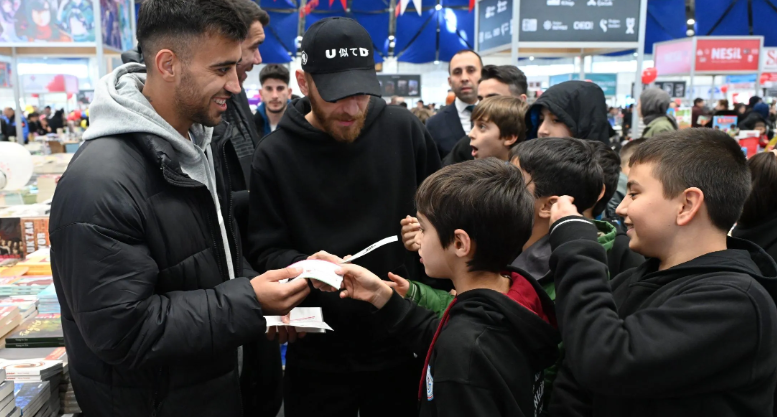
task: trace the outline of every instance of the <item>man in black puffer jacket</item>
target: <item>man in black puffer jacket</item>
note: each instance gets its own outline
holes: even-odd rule
[[[235,68],[247,30],[231,3],[214,0],[146,0],[139,13],[138,36],[148,70],[140,64],[125,64],[100,81],[91,110],[92,123],[79,150],[59,184],[52,206],[50,230],[54,281],[60,303],[72,381],[79,404],[88,416],[243,416],[238,363],[238,348],[265,336],[265,314],[284,314],[309,294],[308,284],[302,280],[280,285],[277,281],[300,273],[293,270],[271,271],[253,279],[236,244],[231,216],[220,207],[230,194],[229,182],[216,180],[211,142],[212,127],[220,123],[228,99],[241,91]]]

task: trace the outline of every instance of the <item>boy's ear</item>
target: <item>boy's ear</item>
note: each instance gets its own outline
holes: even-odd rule
[[[690,187],[683,192],[680,196],[682,205],[677,216],[677,226],[683,226],[687,225],[696,217],[705,201],[703,191],[696,187]]]
[[[552,196],[540,198],[536,201],[541,204],[540,209],[539,216],[540,218],[549,219],[551,212],[551,208],[558,200],[558,196]]]
[[[474,255],[474,244],[471,240],[467,232],[461,229],[456,229],[454,232],[454,240],[451,245],[457,257],[461,258],[470,257]]]
[[[504,143],[505,146],[509,148],[516,143],[516,142],[518,138],[516,135],[512,135],[510,136],[509,136],[502,138],[505,142]]]
[[[603,184],[602,189],[596,201],[598,203],[603,197],[606,191],[606,185],[604,185]]]

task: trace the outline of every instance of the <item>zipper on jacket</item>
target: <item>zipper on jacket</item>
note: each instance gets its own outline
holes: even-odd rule
[[[227,174],[225,180],[229,185],[224,184],[223,186],[228,200],[227,212],[228,216],[228,224],[231,231],[235,248],[235,253],[233,263],[236,276],[242,275],[242,263],[240,262],[241,256],[241,244],[237,240],[237,235],[233,219],[233,202],[231,186],[231,174],[229,169],[226,151],[226,143],[222,148],[222,152],[224,167]]]

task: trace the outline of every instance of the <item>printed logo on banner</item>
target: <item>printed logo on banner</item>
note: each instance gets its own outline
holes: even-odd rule
[[[538,23],[537,19],[523,19],[522,24],[522,30],[526,32],[536,32],[537,30]]]
[[[607,21],[606,19],[602,19],[601,21],[600,19],[600,25],[601,29],[605,32],[607,32],[608,28],[607,25]]]
[[[636,18],[627,18],[626,21],[627,31],[626,29],[626,34],[635,34],[634,30],[636,22]]]
[[[593,30],[594,28],[594,22],[592,21],[575,21],[572,27],[576,30]]]

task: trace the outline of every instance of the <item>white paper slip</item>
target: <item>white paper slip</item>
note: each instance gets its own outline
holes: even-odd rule
[[[369,246],[363,250],[354,255],[342,263],[350,263],[359,258],[389,243],[398,242],[398,236],[394,235],[396,236],[391,236],[383,239]]]
[[[304,271],[298,276],[292,279],[305,278],[314,279],[325,283],[337,289],[340,289],[343,278],[342,276],[335,273],[340,267],[336,264],[327,261],[319,260],[304,260],[291,265],[290,267],[300,268]]]
[[[328,324],[324,322],[322,310],[320,307],[309,307],[307,308],[299,307],[291,310],[289,317],[289,323],[284,323],[281,316],[265,316],[267,328],[267,332],[271,326],[289,326],[294,327],[298,332],[313,333],[325,333],[325,330],[334,331]]]

